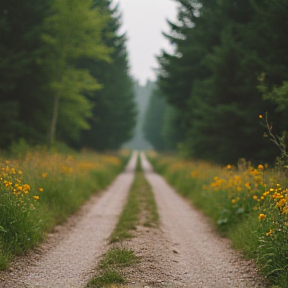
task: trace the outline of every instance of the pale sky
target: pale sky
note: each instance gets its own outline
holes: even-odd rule
[[[155,80],[155,73],[152,68],[157,68],[158,64],[155,56],[160,54],[161,50],[172,51],[172,47],[162,34],[162,31],[169,32],[169,27],[166,21],[167,18],[174,23],[177,15],[177,9],[176,2],[172,0],[113,0],[113,4],[120,4],[119,9],[122,14],[122,23],[123,21],[121,32],[125,31],[128,38],[127,47],[129,54],[130,74],[135,78],[139,80],[141,84],[144,84],[148,79]]]

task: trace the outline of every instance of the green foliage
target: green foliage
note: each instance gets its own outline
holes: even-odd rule
[[[282,85],[278,87],[279,86],[275,86],[271,89],[269,89],[267,85],[265,83],[265,74],[261,74],[259,78],[259,83],[260,81],[258,88],[262,94],[263,98],[273,100],[278,105],[277,109],[281,111],[285,111],[288,107],[288,81],[284,81]]]
[[[171,125],[171,118],[169,118],[171,112],[171,107],[167,105],[165,98],[161,94],[158,88],[155,88],[152,92],[147,110],[146,111],[145,120],[143,128],[144,133],[145,137],[153,146],[157,150],[167,150],[175,147],[174,139],[169,135],[169,131],[167,131]]]
[[[86,287],[97,288],[108,287],[112,284],[123,284],[125,283],[125,279],[123,278],[119,272],[112,270],[108,271],[105,271],[102,275],[98,277],[94,277],[94,278],[90,280]]]
[[[87,147],[101,149],[116,149],[125,141],[130,138],[134,127],[135,107],[133,101],[132,81],[128,73],[128,66],[125,35],[118,35],[120,24],[120,16],[117,9],[110,8],[111,1],[107,0],[99,1],[89,0],[79,1],[71,0],[65,1],[53,0],[21,2],[6,0],[0,2],[1,17],[0,22],[0,52],[2,61],[0,67],[0,121],[1,127],[0,136],[0,147],[7,149],[11,143],[24,139],[30,144],[55,144],[56,140],[77,148]],[[91,128],[90,132],[83,133]]]
[[[1,138],[0,143],[1,147],[7,148],[13,141],[17,141],[20,138],[24,138],[32,144],[45,141],[47,129],[49,113],[49,90],[47,86],[47,79],[48,75],[40,69],[38,61],[41,57],[42,49],[41,36],[43,24],[43,19],[47,16],[50,1],[17,1],[3,0],[0,4],[1,17],[0,24],[0,52],[1,56],[0,75],[0,112]]]
[[[287,16],[282,12],[287,10],[287,4],[284,0],[276,2],[255,0],[236,1],[206,1],[178,0],[180,7],[178,14],[179,22],[175,24],[170,22],[171,33],[165,36],[176,46],[176,54],[170,55],[164,51],[159,58],[160,69],[158,75],[158,81],[161,92],[168,102],[176,108],[177,120],[172,125],[172,131],[181,131],[178,141],[189,156],[202,159],[208,159],[220,163],[235,162],[242,157],[253,160],[273,161],[278,152],[261,137],[262,132],[256,120],[259,114],[267,110],[281,131],[287,125],[282,123],[287,123],[285,115],[278,112],[274,103],[276,97],[281,103],[281,107],[285,106],[286,84],[281,88],[263,97],[257,88],[258,82],[257,77],[263,72],[267,73],[267,84],[269,88],[274,85],[280,86],[287,79],[287,55],[288,43],[286,38],[287,22]]]
[[[132,250],[118,248],[114,248],[105,253],[105,254],[103,258],[100,262],[100,268],[105,269],[113,267],[117,267],[119,268],[131,266],[133,264],[138,261],[138,256],[137,258]]]
[[[107,19],[97,10],[92,8],[92,0],[78,1],[71,0],[67,1],[54,0],[52,3],[52,14],[45,19],[45,32],[42,36],[43,41],[46,45],[45,57],[43,61],[43,66],[48,69],[52,77],[50,84],[54,95],[51,121],[49,133],[49,145],[54,144],[58,120],[61,107],[64,107],[64,121],[68,121],[70,127],[72,126],[76,134],[82,129],[90,128],[86,120],[91,114],[91,105],[83,93],[99,89],[100,87],[96,80],[92,77],[88,71],[77,68],[77,61],[83,56],[96,59],[109,60],[108,56],[109,50],[103,45],[101,35]],[[71,106],[76,108],[71,110]]]
[[[94,1],[94,5],[109,19],[105,28],[103,38],[103,42],[111,51],[110,55],[111,59],[109,63],[97,60],[83,58],[78,62],[79,67],[86,69],[101,83],[102,89],[96,93],[90,93],[89,98],[93,105],[92,112],[92,117],[90,117],[89,122],[91,129],[83,132],[80,140],[76,146],[83,146],[99,150],[113,150],[117,149],[132,136],[133,129],[135,125],[136,112],[134,100],[133,81],[129,75],[128,60],[126,46],[126,36],[118,33],[121,21],[117,7],[112,9],[109,1],[104,0],[102,1]]]

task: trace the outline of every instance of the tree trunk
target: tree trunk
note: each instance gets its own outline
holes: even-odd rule
[[[50,147],[54,145],[55,139],[56,129],[58,118],[59,110],[60,98],[58,93],[57,92],[54,98],[51,123],[48,136],[48,144]]]

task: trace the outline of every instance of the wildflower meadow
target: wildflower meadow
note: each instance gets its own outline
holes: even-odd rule
[[[5,269],[9,264],[15,255],[19,255],[36,246],[45,238],[46,233],[52,230],[54,226],[64,221],[68,216],[77,211],[82,204],[94,193],[105,188],[122,169],[125,161],[128,157],[128,152],[120,155],[100,155],[95,153],[85,152],[73,155],[66,155],[53,153],[40,149],[39,150],[25,153],[25,156],[16,159],[4,157],[0,157],[0,269]]]
[[[221,234],[232,239],[233,246],[242,251],[247,258],[254,259],[263,275],[276,287],[288,287],[288,185],[287,176],[284,168],[269,168],[267,164],[260,164],[255,166],[241,158],[236,166],[229,165],[222,167],[199,161],[189,161],[168,156],[161,156],[151,152],[149,157],[157,172],[163,175],[171,185],[175,187],[177,191],[190,200],[198,208],[211,218]]]

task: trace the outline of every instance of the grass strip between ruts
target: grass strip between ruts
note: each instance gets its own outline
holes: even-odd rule
[[[138,158],[134,181],[128,196],[127,202],[122,212],[115,228],[110,237],[110,244],[119,242],[121,243],[126,240],[133,238],[133,230],[136,230],[137,225],[142,225],[147,227],[156,226],[158,225],[159,216],[157,211],[157,207],[151,187],[148,183],[142,171],[141,170],[139,157]],[[106,253],[104,255],[97,268],[98,273],[88,282],[87,287],[91,288],[110,287],[118,287],[114,285],[124,284],[126,281],[121,272],[121,268],[130,266],[138,262],[139,258],[135,255],[133,250],[124,248],[122,247],[112,248]]]

